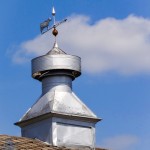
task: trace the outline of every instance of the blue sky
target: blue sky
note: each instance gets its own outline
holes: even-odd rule
[[[145,150],[150,148],[150,134],[149,130],[150,124],[150,112],[149,108],[150,104],[150,26],[150,1],[148,0],[75,0],[43,0],[1,0],[0,5],[0,50],[0,70],[1,68],[0,81],[1,84],[0,89],[0,134],[20,135],[20,129],[14,125],[26,111],[36,100],[41,95],[41,83],[31,78],[31,71],[30,60],[35,57],[46,53],[52,46],[53,42],[53,38],[49,33],[40,37],[39,24],[51,15],[51,8],[54,3],[57,14],[57,21],[66,17],[70,20],[59,28],[59,36],[58,41],[59,47],[68,53],[81,56],[82,60],[82,75],[73,82],[73,91],[100,117],[104,120],[98,123],[96,133],[97,145],[115,150]]]

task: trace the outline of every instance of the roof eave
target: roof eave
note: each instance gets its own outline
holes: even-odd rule
[[[37,122],[43,120],[54,117],[58,117],[60,118],[74,120],[86,122],[96,123],[102,120],[101,118],[94,118],[86,116],[82,116],[74,115],[64,114],[52,112],[48,113],[47,113],[36,117],[21,121],[14,123],[16,125],[20,127],[23,127],[28,125],[29,124]]]

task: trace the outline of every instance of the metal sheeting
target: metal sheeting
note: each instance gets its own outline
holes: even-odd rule
[[[72,145],[83,145],[92,147],[94,142],[93,141],[93,132],[92,128],[88,127],[77,126],[73,125],[58,123],[57,124],[57,144],[60,145],[64,144],[65,143]]]
[[[16,125],[19,125],[22,129],[22,135],[27,137],[36,138],[55,146],[78,147],[87,147],[93,150],[95,142],[95,125],[99,120],[95,114],[73,93],[72,88],[72,80],[77,77],[81,74],[81,61],[80,57],[64,54],[58,47],[54,47],[48,54],[40,57],[38,57],[32,60],[32,77],[41,81],[42,81],[42,94],[36,102],[27,112],[20,120]]]
[[[95,144],[95,123],[84,122],[80,121],[71,120],[67,119],[69,120],[54,117],[52,120],[53,124],[52,127],[53,141],[53,145],[57,146],[74,147],[87,147],[91,149],[94,148]]]
[[[36,117],[50,112],[61,113],[71,115],[85,116],[86,117],[97,118],[95,114],[90,111],[91,110],[77,98],[74,93],[62,92],[48,92],[36,102],[36,104],[32,106],[29,110],[20,121],[22,121]]]
[[[55,55],[66,54],[64,51],[59,48],[57,42],[55,41],[53,49],[48,52],[47,55]]]
[[[72,91],[71,86],[72,86],[71,82],[71,78],[68,76],[56,76],[52,77],[48,77],[43,80],[43,94],[39,99],[29,110],[23,117],[20,121],[26,120],[29,119],[51,112],[66,114],[72,115],[76,115],[94,118],[98,118]]]
[[[21,129],[22,135],[24,137],[32,138],[41,140],[41,141],[49,143],[53,143],[51,142],[52,140],[52,136],[49,134],[52,133],[52,120],[51,118],[49,119],[44,120],[31,124],[26,126]]]
[[[55,76],[47,77],[43,78],[42,83],[42,95],[46,94],[47,92],[51,91],[51,92],[56,90],[61,92],[64,91],[72,92],[72,78],[68,76],[62,75],[64,76],[60,75],[62,76],[58,75],[60,76]]]
[[[68,55],[43,55],[45,56],[41,56],[36,58],[32,60],[32,75],[35,76],[34,74],[38,74],[36,73],[41,72],[51,70],[62,69],[71,70],[79,72],[81,72],[81,58],[76,56]]]
[[[39,121],[39,122],[28,125],[24,127],[22,127],[22,136],[30,138],[38,139],[45,142],[50,144],[54,146],[57,146],[62,147],[60,146],[69,147],[85,147],[89,149],[90,149],[94,148],[95,142],[95,124],[93,123],[72,120],[53,117],[51,118],[47,119]]]
[[[22,136],[31,138],[35,138],[54,145],[56,146],[75,145],[81,146],[79,145],[93,147],[94,142],[95,128],[93,123],[89,123],[76,121],[57,118],[53,117],[48,119],[39,121],[39,122],[28,125],[22,128]]]

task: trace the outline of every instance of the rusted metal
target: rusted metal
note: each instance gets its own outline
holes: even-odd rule
[[[56,37],[58,34],[58,32],[55,27],[52,32],[52,34]]]

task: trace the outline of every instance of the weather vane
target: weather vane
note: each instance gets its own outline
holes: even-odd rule
[[[52,8],[53,23],[53,25],[51,26],[49,26],[50,21],[52,21],[52,19],[50,18],[49,18],[42,23],[40,24],[40,28],[41,34],[43,34],[47,32],[52,29],[53,29],[52,34],[56,37],[58,34],[58,32],[56,28],[61,24],[67,21],[67,19],[65,19],[57,23],[56,22],[55,17],[56,13],[54,7]]]

